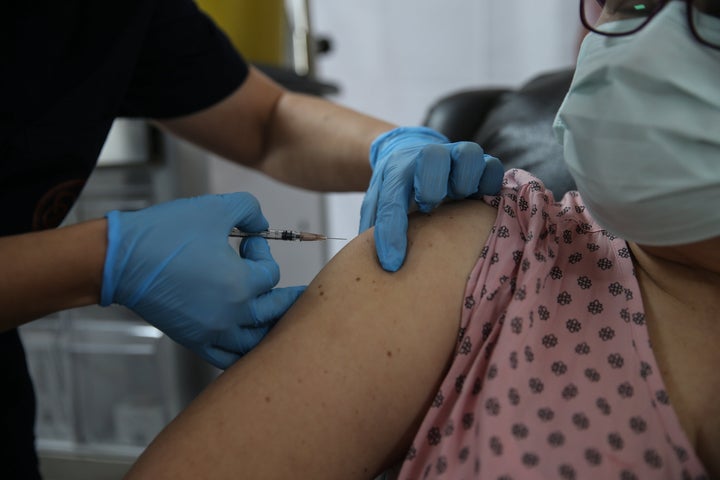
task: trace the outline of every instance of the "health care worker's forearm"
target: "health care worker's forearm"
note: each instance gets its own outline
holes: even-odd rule
[[[285,93],[278,101],[268,134],[269,144],[264,161],[259,165],[259,169],[271,176],[287,183],[319,191],[363,191],[367,189],[372,172],[369,161],[369,152],[372,141],[380,134],[394,128],[393,125],[359,113],[316,97],[291,93]]]
[[[0,331],[4,331],[54,312],[70,308],[99,303],[102,280],[102,276],[107,240],[106,223],[104,219],[57,229],[0,238]]]
[[[320,191],[366,191],[372,173],[369,163],[369,151],[371,143],[380,134],[391,129],[394,125],[351,110],[318,97],[290,92],[252,67],[248,77],[238,89],[226,98],[202,111],[181,117],[155,121],[161,128],[234,162],[256,169],[278,180],[298,187]]]

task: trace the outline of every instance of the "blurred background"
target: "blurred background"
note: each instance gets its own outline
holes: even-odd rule
[[[321,96],[400,125],[420,125],[432,102],[452,92],[486,86],[517,87],[537,74],[573,65],[580,33],[576,4],[565,0],[442,0],[363,0],[198,0],[199,5],[220,24],[246,58],[289,89]],[[65,311],[21,328],[38,397],[37,438],[45,479],[119,479],[148,442],[218,373],[124,309],[95,307]],[[362,193],[319,194],[288,187],[164,135],[141,120],[117,120],[101,155],[100,163],[67,222],[100,217],[110,209],[135,209],[174,198],[211,192],[248,191],[258,197],[271,226],[311,231],[351,239],[357,232]],[[346,242],[330,241],[305,244],[272,243],[272,252],[281,267],[281,285],[306,284]]]

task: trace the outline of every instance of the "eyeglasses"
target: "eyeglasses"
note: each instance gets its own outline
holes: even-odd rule
[[[583,25],[589,30],[598,34],[613,37],[630,35],[636,33],[648,24],[671,0],[655,0],[647,1],[625,0],[580,0],[580,14]],[[684,0],[687,7],[687,17],[689,28],[696,39],[701,43],[712,48],[720,50],[720,0]],[[598,18],[598,5],[601,9]]]

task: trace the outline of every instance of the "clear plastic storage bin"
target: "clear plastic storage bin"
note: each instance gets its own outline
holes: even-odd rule
[[[174,413],[170,398],[173,392],[170,376],[171,365],[169,340],[158,330],[144,323],[126,320],[122,321],[80,317],[74,319],[67,347],[70,364],[73,372],[72,391],[76,422],[76,437],[78,442],[99,447],[106,445],[146,446],[169,421]]]
[[[51,441],[72,444],[75,440],[74,418],[72,404],[72,375],[66,349],[69,326],[69,315],[66,311],[34,322],[21,327],[21,333],[26,353],[28,366],[34,385],[36,396],[36,437]]]
[[[136,456],[202,387],[211,377],[186,366],[195,364],[189,354],[158,330],[137,318],[133,313],[120,307],[87,307],[64,312],[22,326],[21,332],[37,397],[36,433],[40,450],[87,454],[94,452]],[[196,379],[194,385],[184,374]]]

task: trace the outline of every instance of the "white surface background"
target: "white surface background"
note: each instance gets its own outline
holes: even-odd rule
[[[579,31],[578,2],[570,0],[321,0],[310,0],[312,27],[316,35],[330,37],[333,51],[316,59],[317,77],[338,85],[342,91],[331,99],[347,106],[401,125],[421,124],[431,104],[441,96],[458,90],[488,86],[518,86],[538,73],[573,65]],[[326,196],[327,231],[331,236],[353,237],[357,232],[362,194],[334,194]],[[342,242],[328,243],[330,257],[343,246]]]

